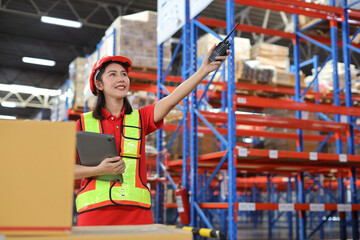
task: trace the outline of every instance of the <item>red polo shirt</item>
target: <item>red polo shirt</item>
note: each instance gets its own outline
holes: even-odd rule
[[[153,218],[151,210],[128,206],[108,206],[102,208],[82,213],[78,215],[78,226],[87,226],[110,225],[128,225],[153,224]],[[143,142],[141,151],[142,153],[140,161],[140,176],[145,185],[147,183],[146,163],[145,144],[145,136],[161,128],[163,124],[163,120],[157,123],[154,122],[154,108],[155,104],[154,104],[140,108],[139,111],[143,128],[142,142]],[[115,136],[118,149],[120,145],[120,128],[124,113],[124,109],[118,117],[112,115],[103,108],[102,113],[105,118],[102,122],[103,128],[105,134],[111,134]],[[81,189],[87,183],[88,179],[83,179],[81,183]],[[77,130],[81,130],[80,123],[81,122],[77,121]]]

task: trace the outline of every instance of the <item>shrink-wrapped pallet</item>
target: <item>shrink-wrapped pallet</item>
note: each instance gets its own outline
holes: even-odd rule
[[[106,31],[101,43],[100,44],[100,57],[105,56],[119,55],[127,57],[131,59],[133,66],[138,67],[157,68],[157,34],[156,30],[157,26],[157,12],[145,11],[139,13],[118,17]],[[163,56],[165,68],[171,60],[171,46],[168,40],[164,45],[164,54]]]
[[[274,68],[270,66],[262,66],[256,61],[245,61],[240,59],[235,62],[235,76],[236,82],[243,81],[248,81],[252,83],[270,84],[272,80],[273,76]]]
[[[325,92],[332,91],[333,89],[333,65],[332,60],[331,60],[326,63],[324,67],[318,75],[318,79],[319,89],[320,92]],[[339,88],[344,88],[345,86],[345,67],[344,63],[338,63],[337,65],[339,81]],[[353,86],[354,86],[357,80],[357,76],[356,76],[358,71],[355,66],[355,65],[350,64],[351,81]],[[310,82],[314,79],[315,71],[316,70],[312,69],[312,75],[306,77],[305,80],[306,85],[310,84]]]

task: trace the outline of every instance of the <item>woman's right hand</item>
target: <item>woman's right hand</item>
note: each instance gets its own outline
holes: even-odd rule
[[[126,167],[125,164],[124,160],[122,160],[120,156],[116,156],[118,157],[107,158],[105,159],[97,166],[99,174],[102,175],[107,174],[118,175],[122,173],[124,173]]]

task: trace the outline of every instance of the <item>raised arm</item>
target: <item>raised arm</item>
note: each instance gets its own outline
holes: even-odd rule
[[[155,123],[163,119],[177,104],[196,88],[196,87],[210,72],[214,71],[220,67],[221,63],[225,60],[227,56],[219,56],[215,58],[220,61],[212,62],[209,59],[209,57],[215,48],[215,44],[208,52],[205,57],[200,68],[190,77],[185,81],[178,86],[171,94],[163,98],[156,103],[154,110],[154,121]],[[230,53],[228,51],[227,55]]]

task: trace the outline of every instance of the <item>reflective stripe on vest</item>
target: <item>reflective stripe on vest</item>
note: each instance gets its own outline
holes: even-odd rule
[[[151,206],[151,198],[149,190],[145,184],[141,181],[140,174],[140,155],[142,131],[139,110],[135,110],[130,114],[124,115],[121,130],[121,150],[120,154],[125,163],[126,167],[123,177],[124,181],[123,184],[98,180],[89,180],[92,181],[96,181],[95,184],[87,184],[84,189],[80,190],[77,196],[76,201],[77,210],[79,213],[110,205],[123,205],[136,206],[149,209]],[[83,114],[83,130],[91,132],[101,132],[101,123],[99,120],[92,118],[92,112]],[[91,188],[87,186],[92,185]]]

